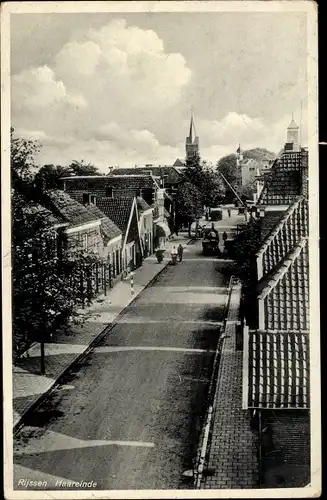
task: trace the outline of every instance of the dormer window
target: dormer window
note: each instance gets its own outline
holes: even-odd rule
[[[111,198],[113,198],[113,188],[111,187],[107,187],[106,190],[106,197]]]

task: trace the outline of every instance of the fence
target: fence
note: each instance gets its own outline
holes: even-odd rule
[[[80,271],[79,276],[74,276],[72,285],[80,287],[80,302],[83,307],[97,295],[102,294],[106,295],[109,290],[113,287],[115,275],[111,264],[107,262],[99,262],[85,266]]]

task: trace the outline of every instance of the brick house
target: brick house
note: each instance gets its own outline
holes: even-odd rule
[[[139,226],[138,214],[136,198],[120,198],[96,197],[96,206],[122,231],[122,238],[121,255],[119,265],[122,271],[127,271],[128,269],[137,267],[141,265],[143,257],[143,252]]]
[[[81,203],[91,197],[90,201],[92,202],[92,197],[116,199],[123,198],[128,198],[132,199],[138,197],[142,197],[150,206],[156,201],[156,192],[160,187],[158,181],[160,180],[149,174],[139,174],[137,175],[120,175],[98,176],[84,176],[66,177],[62,179],[64,192],[65,191]]]
[[[100,204],[105,202],[102,200],[113,200],[108,204],[108,213],[110,212],[110,217],[115,223],[116,221],[113,207],[111,212],[109,207],[119,206],[119,210],[123,210],[122,205],[118,200],[129,200],[129,206],[132,200],[142,198],[147,205],[153,210],[153,219],[152,234],[148,230],[147,233],[151,240],[151,245],[149,248],[153,251],[154,247],[165,241],[171,233],[169,226],[171,219],[171,215],[167,207],[171,208],[172,204],[171,198],[164,189],[160,187],[160,178],[154,176],[149,172],[140,174],[112,174],[108,176],[85,176],[67,177],[62,179],[64,190],[81,203],[90,201],[96,204],[101,208]],[[135,242],[135,255],[132,260],[140,262],[143,255],[142,240],[141,243]],[[125,231],[127,227],[122,228],[118,223],[118,227]],[[149,211],[146,219],[150,219]]]
[[[92,283],[96,288],[99,293],[110,288],[114,283],[114,279],[118,277],[122,271],[121,263],[122,241],[122,231],[97,207],[93,204],[89,204],[83,205],[63,191],[59,190],[46,191],[43,195],[43,204],[57,217],[66,224],[58,234],[58,248],[62,248],[73,254],[75,250],[82,250],[89,254],[93,253],[99,257],[99,264],[89,270]]]
[[[299,152],[284,152],[274,164],[260,196],[258,209],[260,213],[259,221],[261,244],[256,254],[257,292],[256,298],[257,314],[257,324],[254,330],[244,327],[243,352],[243,409],[250,411],[258,432],[261,485],[265,487],[301,487],[310,483],[310,398],[309,377],[310,369],[309,356],[310,346],[309,303],[309,266],[307,181],[308,153],[303,149]]]
[[[100,256],[107,261],[110,266],[111,275],[113,280],[119,276],[122,270],[121,266],[122,240],[122,230],[110,219],[95,205],[91,203],[86,208],[96,216],[98,216],[101,220],[100,232],[103,240],[103,244],[99,252]]]
[[[139,229],[142,247],[144,259],[150,255],[154,252],[154,248],[153,213],[153,209],[147,204],[143,198],[137,196],[136,200],[138,212],[139,224]]]
[[[145,174],[147,173],[153,175],[157,181],[160,187],[165,189],[167,193],[172,197],[177,187],[183,180],[182,174],[175,166],[169,165],[154,165],[150,164],[152,165],[142,166],[143,167],[138,166],[134,168],[117,168],[112,171],[112,175],[134,175]],[[169,209],[169,205],[165,208]]]
[[[67,223],[67,226],[62,233],[61,237],[67,250],[72,251],[73,249],[80,250],[84,250],[88,252],[100,253],[103,242],[100,229],[101,223],[101,218],[97,215],[92,213],[84,206],[64,192],[59,190],[51,190],[43,193],[43,204],[56,216]]]

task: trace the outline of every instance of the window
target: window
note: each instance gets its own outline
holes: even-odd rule
[[[90,197],[89,193],[83,193],[83,204],[89,204]]]
[[[106,190],[106,197],[111,198],[113,198],[113,188],[111,187],[107,187]]]
[[[82,239],[83,248],[86,252],[88,248],[88,234],[83,234]]]

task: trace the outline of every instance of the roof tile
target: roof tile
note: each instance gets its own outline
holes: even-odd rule
[[[309,337],[308,333],[288,332],[270,332],[257,331],[249,333],[248,344],[248,364],[246,368],[248,372],[248,408],[262,408],[281,409],[290,408],[305,409],[310,407],[309,384]]]
[[[133,198],[116,198],[96,197],[96,203],[98,207],[107,217],[113,221],[116,226],[124,233],[127,229],[128,223],[134,200]]]
[[[50,205],[49,208],[57,215],[61,217],[64,221],[68,222],[70,227],[74,227],[96,221],[100,220],[98,215],[93,214],[89,211],[81,204],[77,201],[71,197],[65,192],[60,190],[50,190],[45,193],[45,197],[49,200]]]

